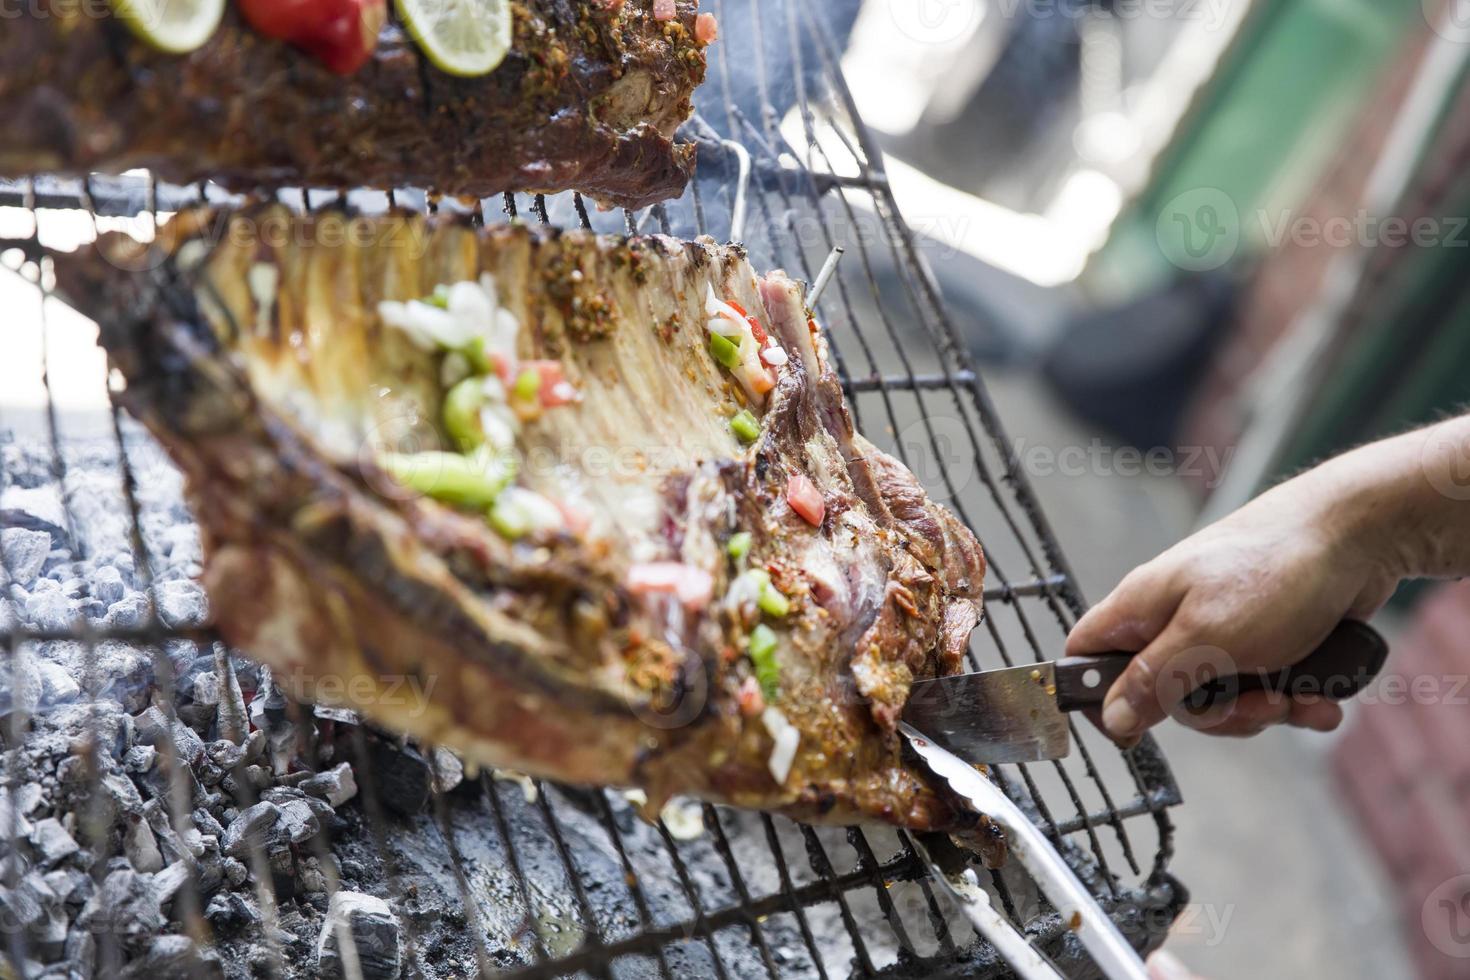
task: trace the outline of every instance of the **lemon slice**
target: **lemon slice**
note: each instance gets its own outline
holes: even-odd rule
[[[225,0],[109,0],[114,11],[141,40],[166,53],[183,55],[202,47],[213,36],[221,21],[225,7]]]
[[[487,74],[500,65],[510,48],[512,37],[512,17],[509,0],[395,0],[396,9],[413,37],[434,66],[449,74],[462,77],[473,77]]]

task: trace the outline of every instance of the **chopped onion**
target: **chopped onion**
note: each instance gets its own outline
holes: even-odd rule
[[[762,714],[762,721],[775,744],[768,760],[769,770],[777,783],[784,785],[790,773],[800,741],[800,732],[788,722],[784,714],[776,707],[767,707]]]
[[[788,356],[782,348],[775,346],[771,346],[761,351],[761,359],[768,365],[772,367],[779,367],[788,363]]]
[[[743,316],[726,302],[720,300],[713,291],[712,285],[707,284],[706,312],[711,318],[718,317],[727,317],[744,327],[748,327]]]
[[[707,329],[710,333],[729,338],[741,337],[746,333],[748,328],[743,326],[740,321],[733,321],[724,317],[715,317],[707,322]]]

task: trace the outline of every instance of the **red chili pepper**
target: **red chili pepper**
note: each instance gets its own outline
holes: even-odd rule
[[[732,300],[726,304],[736,311],[741,317],[745,319],[752,329],[753,335],[759,346],[764,347],[770,338],[757,318],[751,315],[740,305]]]
[[[370,61],[386,18],[386,0],[239,0],[241,13],[254,29],[267,36],[286,41],[310,53],[335,73],[345,75],[351,74]]]

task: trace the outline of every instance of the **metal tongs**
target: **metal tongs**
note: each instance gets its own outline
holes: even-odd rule
[[[997,824],[1007,834],[1010,852],[1024,867],[1078,937],[1098,967],[1111,980],[1148,980],[1145,964],[1092,895],[1079,880],[1042,833],[998,786],[907,723],[900,723],[900,730],[934,774],[946,780],[949,786]],[[991,904],[970,870],[957,881],[944,874],[915,840],[932,873],[977,929],[1024,980],[1061,980],[1061,975]]]

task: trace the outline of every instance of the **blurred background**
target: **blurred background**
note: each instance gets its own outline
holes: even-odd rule
[[[1014,454],[1031,480],[1089,599],[1100,599],[1130,568],[1289,473],[1336,451],[1458,409],[1470,396],[1470,87],[1470,1],[1449,0],[823,0],[853,100],[884,154],[884,173],[1008,426]],[[1168,946],[1205,977],[1454,978],[1470,974],[1470,694],[1452,683],[1470,673],[1470,587],[1447,585],[1404,589],[1380,622],[1396,646],[1388,675],[1434,675],[1447,683],[1427,698],[1370,694],[1334,736],[1280,730],[1247,742],[1223,742],[1164,729],[1159,735],[1184,795],[1171,867],[1192,893]],[[14,425],[45,406],[41,342],[49,344],[53,398],[80,419],[105,406],[104,359],[82,319],[60,309],[0,356],[0,396]],[[0,276],[0,308],[34,303],[24,285]],[[754,82],[738,59],[727,69],[752,96],[745,117],[760,118]],[[806,145],[796,111],[780,120],[793,154]],[[850,234],[863,234],[870,216],[856,213]],[[874,274],[892,276],[873,249]]]
[[[843,66],[859,110],[878,137],[897,199],[984,369],[1022,466],[1031,478],[1090,600],[1101,598],[1128,569],[1287,474],[1345,447],[1457,410],[1470,396],[1470,86],[1470,4],[1388,0],[869,0],[846,5],[851,31]],[[1464,760],[1470,710],[1448,687],[1402,704],[1381,693],[1356,707],[1344,732],[1329,736],[1281,730],[1248,742],[1220,742],[1165,729],[1160,736],[1184,795],[1173,867],[1193,897],[1168,946],[1205,977],[1464,977],[1470,973],[1470,768]],[[1470,670],[1470,590],[1453,585],[1405,589],[1382,619],[1396,646],[1389,673],[1461,678]]]

